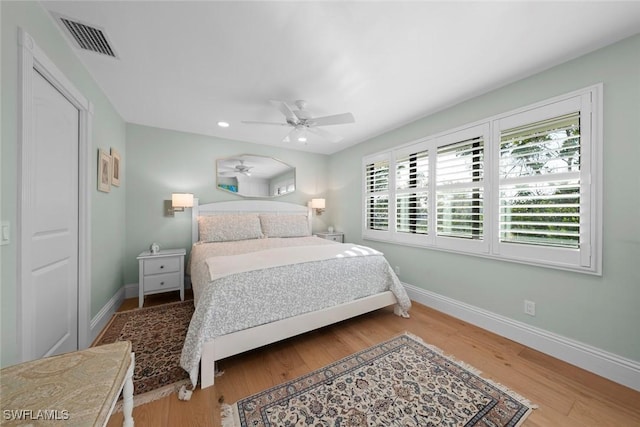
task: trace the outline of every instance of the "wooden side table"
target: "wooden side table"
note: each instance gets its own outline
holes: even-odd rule
[[[167,250],[162,250],[155,254],[153,254],[148,251],[142,252],[137,258],[139,262],[139,307],[143,307],[145,295],[161,293],[171,291],[179,290],[181,300],[184,301],[184,258],[186,254],[186,249],[169,249]]]

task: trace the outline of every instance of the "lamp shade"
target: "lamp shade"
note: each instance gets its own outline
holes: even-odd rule
[[[312,199],[311,202],[311,208],[316,209],[325,209],[325,199],[323,198],[319,198],[315,199]]]
[[[194,197],[192,193],[172,193],[172,207],[176,208],[176,207],[180,208],[193,207],[193,201]]]

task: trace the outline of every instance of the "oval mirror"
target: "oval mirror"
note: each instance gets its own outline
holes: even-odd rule
[[[281,161],[270,157],[246,154],[216,160],[216,176],[217,188],[244,197],[259,197],[264,198],[277,197],[295,191],[295,168]]]

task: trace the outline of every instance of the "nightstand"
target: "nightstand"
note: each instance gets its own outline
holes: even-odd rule
[[[344,243],[344,233],[340,232],[321,232],[314,234],[318,237],[325,239],[330,240],[341,243]]]
[[[184,258],[186,254],[186,249],[170,249],[168,250],[162,250],[155,254],[152,254],[148,251],[142,252],[137,258],[139,262],[139,307],[142,307],[144,303],[144,296],[147,295],[179,290],[181,300],[184,301]]]

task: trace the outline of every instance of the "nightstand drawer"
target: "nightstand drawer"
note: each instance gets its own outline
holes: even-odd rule
[[[176,289],[180,288],[180,273],[171,273],[167,274],[161,274],[150,276],[145,277],[144,282],[144,291],[146,292],[155,291],[174,288]]]
[[[328,235],[325,239],[334,241],[343,243],[342,242],[342,235]]]
[[[144,275],[148,275],[166,273],[178,272],[180,269],[180,259],[175,257],[165,257],[157,259],[146,259],[144,262]]]

